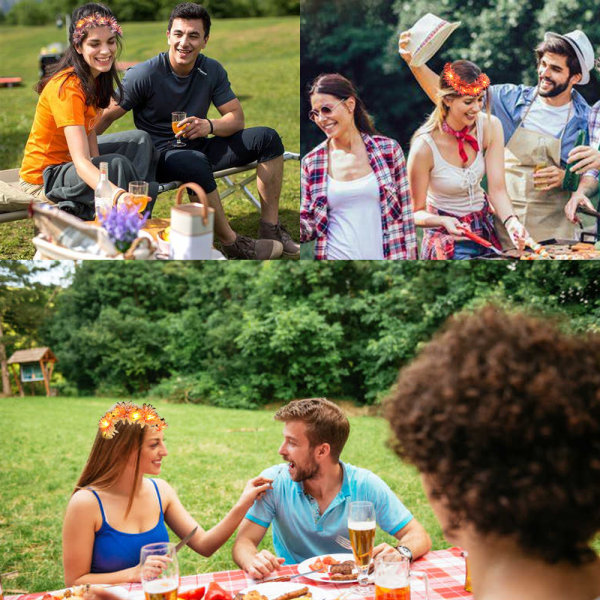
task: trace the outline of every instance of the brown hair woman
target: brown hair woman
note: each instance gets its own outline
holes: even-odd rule
[[[140,582],[140,550],[143,545],[169,540],[166,524],[178,537],[183,537],[197,525],[199,529],[187,545],[204,556],[210,556],[229,539],[256,498],[270,487],[272,481],[258,476],[247,483],[237,503],[217,525],[205,532],[183,506],[173,488],[166,481],[154,477],[160,474],[162,461],[167,455],[163,430],[167,425],[150,405],[139,406],[126,402],[119,402],[101,418],[98,431],[88,459],[67,507],[63,528],[63,561],[66,584]]]
[[[335,73],[321,75],[314,80],[309,91],[311,106],[310,117],[326,136],[326,140],[307,154],[302,161],[302,191],[300,225],[302,243],[315,240],[315,259],[417,259],[415,230],[403,152],[398,142],[376,133],[371,119],[352,82],[341,75]]]

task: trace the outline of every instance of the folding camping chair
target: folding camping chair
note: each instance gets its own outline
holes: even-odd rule
[[[220,195],[221,200],[236,192],[237,190],[241,191],[248,200],[260,211],[261,206],[259,201],[248,188],[248,184],[255,180],[257,176],[256,169],[258,164],[255,160],[254,162],[238,167],[234,167],[214,172],[215,179],[222,179],[226,185],[225,189]],[[174,181],[167,183],[159,184],[159,194],[171,190],[176,189],[183,183],[178,181]],[[286,151],[283,155],[284,162],[288,160],[300,160],[300,154]],[[239,181],[232,180],[232,175],[252,170],[253,172]]]

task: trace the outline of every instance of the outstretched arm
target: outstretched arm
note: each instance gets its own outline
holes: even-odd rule
[[[105,130],[109,128],[112,123],[126,114],[127,111],[119,106],[113,98],[110,104],[103,112],[100,119],[94,128],[97,135],[101,135]]]
[[[439,76],[431,69],[425,65],[419,66],[411,66],[412,55],[407,48],[411,35],[409,31],[405,31],[400,34],[399,43],[399,52],[401,56],[406,62],[415,78],[421,87],[429,97],[433,103],[436,103],[439,90]]]
[[[216,551],[230,538],[257,497],[264,493],[267,489],[271,489],[271,480],[260,476],[248,481],[239,499],[233,507],[221,521],[206,532],[193,518],[183,506],[176,493],[166,482],[161,481],[161,490],[164,494],[166,499],[165,506],[165,519],[170,528],[181,538],[198,525],[198,530],[188,543],[191,548],[203,556],[210,556]]]
[[[252,521],[245,519],[240,527],[233,547],[232,554],[234,560],[238,566],[255,579],[261,579],[280,567],[285,559],[275,557],[272,553],[265,549],[258,551],[258,546],[268,529]]]

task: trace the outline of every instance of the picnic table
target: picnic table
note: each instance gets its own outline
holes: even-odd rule
[[[471,593],[464,590],[465,574],[465,562],[460,549],[456,547],[445,550],[439,550],[430,552],[413,563],[410,570],[428,573],[431,600],[469,599],[473,597]],[[251,579],[243,570],[232,570],[219,572],[182,576],[180,580],[180,587],[188,588],[206,586],[213,581],[234,594],[261,582]],[[344,591],[356,585],[342,582],[336,583],[322,583],[314,581],[306,577],[298,577],[292,581],[317,588],[324,593],[321,597],[314,600],[334,600]],[[40,593],[11,596],[5,596],[5,600],[39,600],[44,595]],[[298,565],[285,565],[277,572],[277,576],[292,575],[298,573]],[[130,592],[142,592],[141,584],[124,584],[121,586]],[[420,594],[416,593],[411,600],[420,600]],[[365,596],[366,600],[373,597]],[[142,595],[136,594],[138,598]]]

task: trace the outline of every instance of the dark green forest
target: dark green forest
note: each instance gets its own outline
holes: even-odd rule
[[[299,15],[299,0],[202,0],[201,4],[207,9],[213,18],[238,18],[272,16]],[[70,15],[74,8],[86,3],[80,0],[20,0],[4,15],[0,12],[0,22],[4,21],[9,24],[28,25],[41,25],[54,22],[58,16]],[[123,22],[134,21],[156,21],[167,20],[172,9],[183,0],[106,0],[104,3],[112,10],[119,20]]]
[[[338,72],[353,80],[380,132],[399,141],[407,154],[410,137],[434,107],[416,82],[397,50],[399,32],[409,29],[422,15],[431,12],[449,21],[461,21],[461,25],[429,63],[430,67],[439,72],[447,61],[466,59],[476,62],[489,76],[493,83],[537,84],[534,49],[546,31],[564,33],[582,28],[595,48],[600,44],[600,24],[597,1],[590,0],[301,0],[301,84],[302,88],[301,123],[302,153],[306,152],[323,140],[323,135],[307,117],[309,103],[306,94],[307,85],[320,73]],[[577,88],[591,104],[600,99],[599,75],[594,71],[591,83]]]
[[[561,318],[566,328],[575,331],[600,331],[600,271],[596,265],[563,262],[534,264],[425,262],[233,263],[85,262],[76,267],[71,284],[66,288],[42,286],[29,274],[35,263],[4,261],[0,271],[0,320],[7,357],[16,349],[47,344],[57,356],[59,379],[53,383],[60,394],[160,397],[176,401],[249,408],[305,396],[325,396],[368,404],[378,403],[395,380],[399,367],[407,363],[450,315],[491,302],[508,307],[521,307]]]

